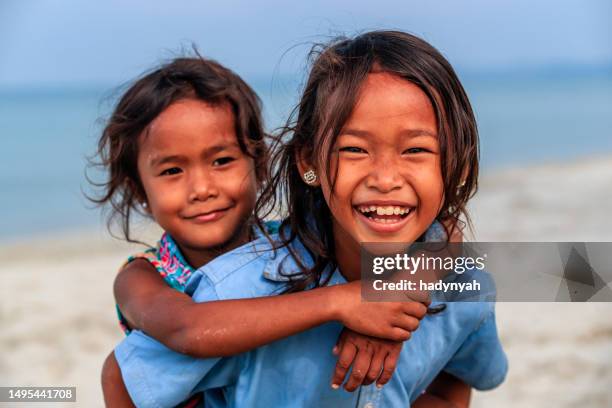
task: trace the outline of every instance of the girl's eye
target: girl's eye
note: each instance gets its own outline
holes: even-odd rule
[[[221,166],[229,163],[235,160],[233,157],[223,157],[216,159],[213,163],[213,165],[217,166]]]
[[[352,146],[346,146],[348,147],[343,147],[339,149],[340,152],[359,153],[368,153],[363,149],[358,147]]]
[[[414,147],[416,148],[410,148],[404,151],[406,152],[403,153],[414,154],[426,152],[428,152],[428,150],[424,148],[418,148]]]
[[[182,172],[182,169],[181,169],[177,167],[174,167],[166,169],[160,173],[160,176],[169,176],[178,174]]]

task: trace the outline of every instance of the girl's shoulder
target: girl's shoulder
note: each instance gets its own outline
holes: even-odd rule
[[[185,285],[195,270],[184,258],[179,248],[169,234],[164,233],[155,248],[150,248],[144,251],[130,256],[122,268],[129,263],[137,259],[143,259],[153,266],[168,285],[173,288],[182,292],[185,292]]]
[[[287,252],[286,248],[277,248],[278,234],[274,233],[267,236],[260,236],[254,240],[232,250],[220,255],[201,267],[196,271],[196,275],[205,275],[214,283],[220,282],[244,270],[249,270],[248,274],[260,270],[272,259]],[[192,282],[188,284],[191,286]]]
[[[150,263],[170,287],[181,292],[185,292],[187,282],[191,277],[195,271],[185,260],[178,247],[171,237],[165,232],[154,248],[150,248],[142,252],[137,253],[128,257],[127,261],[121,266],[120,270],[130,263],[137,259],[142,259]],[[116,310],[120,325],[125,334],[129,334],[131,329],[127,320],[123,315],[118,305],[116,305]]]
[[[267,296],[282,292],[291,278],[302,271],[295,257],[299,258],[300,263],[309,264],[311,259],[304,247],[295,240],[283,246],[277,232],[268,236],[259,238],[233,250],[221,255],[199,269],[196,272],[187,284],[186,293],[196,298],[198,292],[207,291],[214,292],[217,299],[227,299],[247,297]]]

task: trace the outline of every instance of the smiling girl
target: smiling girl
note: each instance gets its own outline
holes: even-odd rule
[[[263,238],[222,255],[198,270],[192,279],[194,301],[201,302],[268,295],[279,290],[317,292],[311,288],[326,287],[360,279],[360,242],[386,243],[443,240],[452,235],[478,182],[478,138],[474,116],[466,95],[451,66],[437,50],[419,38],[402,32],[380,31],[335,41],[317,53],[294,120],[290,122],[275,158],[277,172],[259,200],[258,208],[272,210],[280,203],[289,213],[272,243]],[[493,304],[482,302],[453,302],[439,313],[425,317],[409,342],[401,350],[396,373],[384,388],[362,386],[353,394],[329,386],[326,373],[337,364],[329,351],[340,334],[338,370],[353,364],[350,382],[379,371],[379,341],[356,341],[353,333],[331,322],[231,358],[197,359],[176,353],[141,333],[132,333],[114,350],[132,398],[142,405],[170,406],[194,393],[203,391],[214,406],[238,406],[294,407],[315,406],[351,407],[468,406],[471,387],[488,390],[503,382],[508,365],[497,334]],[[434,233],[447,225],[447,233]]]
[[[240,77],[216,62],[199,58],[180,58],[146,75],[134,83],[121,98],[100,139],[99,148],[102,164],[108,169],[109,177],[99,204],[110,204],[121,221],[125,238],[130,241],[130,218],[135,211],[152,218],[165,232],[156,247],[132,257],[116,278],[115,293],[122,323],[127,332],[136,329],[147,333],[174,350],[200,357],[217,357],[237,354],[329,321],[338,321],[361,333],[396,340],[406,340],[424,314],[425,306],[419,303],[366,304],[361,302],[359,284],[352,284],[274,297],[195,304],[185,292],[187,283],[196,270],[218,256],[274,230],[275,223],[263,223],[254,211],[257,192],[266,181],[268,172],[268,157],[257,96]],[[103,372],[103,385],[107,404],[113,406],[131,403],[125,392],[113,354],[107,358]],[[383,372],[382,362],[375,379],[381,385],[388,381],[393,371],[390,367]]]

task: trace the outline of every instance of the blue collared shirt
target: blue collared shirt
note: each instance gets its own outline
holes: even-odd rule
[[[170,407],[178,404],[192,394],[204,390],[206,407],[302,407],[309,406],[332,407],[408,407],[426,388],[440,371],[444,370],[478,389],[490,389],[501,383],[507,371],[507,361],[497,335],[493,302],[453,302],[442,313],[425,316],[417,330],[404,345],[393,378],[380,390],[373,385],[360,387],[355,393],[332,389],[330,384],[337,357],[330,353],[342,329],[339,323],[329,323],[233,357],[198,359],[174,352],[140,331],[134,331],[115,348],[115,355],[120,366],[125,384],[135,405],[145,407]],[[286,248],[270,252],[270,243],[264,237],[215,259],[195,272],[188,284],[188,291],[196,302],[257,297],[277,294],[285,289],[286,279],[279,271],[297,271],[297,266]],[[347,282],[337,270],[332,273],[329,285]],[[293,247],[306,260],[306,252],[300,244]]]

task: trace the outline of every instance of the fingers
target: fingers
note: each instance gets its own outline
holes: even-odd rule
[[[386,351],[378,351],[380,352],[375,352],[373,357],[371,361],[369,370],[364,379],[363,385],[369,385],[379,378],[380,376],[387,353]]]
[[[367,374],[368,374],[373,356],[373,351],[371,347],[364,347],[366,348],[359,349],[355,358],[351,372],[348,380],[344,387],[346,391],[352,392],[356,390],[363,382]]]
[[[397,342],[402,342],[406,341],[410,339],[412,333],[409,331],[402,328],[396,327],[395,327],[391,329],[391,334],[388,339]]]
[[[427,308],[424,304],[415,302],[410,302],[401,305],[401,309],[397,309],[399,313],[390,322],[390,327],[381,328],[381,333],[376,335],[379,337],[394,341],[406,341],[411,337],[411,333],[417,330],[420,324],[420,320],[427,314]]]
[[[395,323],[396,327],[398,327],[409,332],[415,332],[418,328],[420,323],[419,319],[407,314],[402,314],[400,317],[399,315]]]
[[[420,320],[426,315],[427,311],[427,307],[425,304],[418,302],[408,302],[403,304],[403,308],[402,309],[404,312],[406,314]]]
[[[385,385],[391,378],[396,368],[399,356],[399,352],[401,349],[400,347],[397,352],[391,352],[387,354],[384,360],[382,372],[376,383],[377,387],[381,387]]]
[[[363,335],[344,328],[333,351],[338,357],[331,383],[332,388],[337,389],[344,383],[344,389],[349,392],[354,392],[360,385],[368,385],[375,382],[379,388],[390,380],[396,367],[403,343],[403,341],[389,341]],[[396,333],[406,339],[410,337],[410,331],[395,327]],[[414,317],[406,316],[407,319],[413,319],[407,325],[415,325],[419,322]],[[345,379],[350,370],[350,374],[345,384]]]
[[[331,385],[333,389],[338,389],[344,381],[347,372],[354,360],[357,352],[357,348],[353,343],[349,342],[341,342],[335,347],[338,347],[338,355],[339,355],[332,379]]]
[[[431,300],[430,293],[426,291],[411,291],[410,293],[406,295],[409,300],[418,303],[422,303],[426,305],[427,307],[431,302]]]

